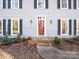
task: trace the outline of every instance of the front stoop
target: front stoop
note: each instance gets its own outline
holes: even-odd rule
[[[40,40],[41,41],[35,40],[28,40],[28,45],[35,45],[35,44],[39,46],[51,46],[52,45],[50,41],[45,41],[47,42]]]
[[[49,43],[37,43],[38,46],[51,46],[53,44]]]

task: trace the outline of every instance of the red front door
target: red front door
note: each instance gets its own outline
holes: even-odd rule
[[[44,20],[38,20],[38,35],[45,35],[45,34],[44,31],[45,33],[44,28],[45,30],[44,25]]]

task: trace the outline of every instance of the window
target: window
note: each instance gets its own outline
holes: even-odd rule
[[[19,8],[19,0],[11,0],[11,8]]]
[[[45,0],[37,0],[37,8],[40,9],[45,9]]]
[[[58,32],[57,31],[58,35],[69,35],[67,34],[72,35],[74,33],[72,33],[72,29],[74,27],[74,31],[73,31],[75,34],[73,35],[76,35],[76,23],[76,19],[73,23],[72,20],[72,19],[67,20],[65,19],[58,19],[58,24],[57,22],[58,26],[58,30],[57,28]],[[72,22],[73,24],[75,26],[72,27],[72,26]]]
[[[77,0],[77,9],[79,9],[79,0]]]
[[[13,20],[13,34],[18,34],[18,20]]]
[[[79,20],[77,20],[77,25],[76,23],[77,27],[77,31],[76,29],[77,32],[77,35],[79,35]]]
[[[13,18],[11,21],[11,25],[10,23],[11,27],[11,35],[21,34],[21,36],[23,32],[22,28],[23,30],[22,25],[22,19],[17,18]],[[10,28],[9,27],[9,29],[10,29]]]
[[[60,9],[71,9],[72,7],[72,0],[57,0],[57,8]],[[75,1],[77,0],[74,0],[74,3],[75,5]],[[73,6],[75,6],[74,4]]]
[[[0,20],[0,34],[2,34],[2,20]]]
[[[62,9],[67,9],[68,7],[68,0],[60,0],[60,5]]]
[[[18,8],[22,9],[22,0],[8,0],[8,9],[12,8],[13,9],[20,9]]]
[[[63,9],[71,9],[71,8],[75,9],[79,9],[79,0],[57,0],[57,8],[60,9],[60,8]],[[72,4],[72,2],[73,2],[73,3]],[[73,7],[72,8],[72,6],[73,6]]]
[[[0,9],[4,8],[3,7],[3,0],[0,0]]]
[[[34,8],[37,9],[48,9],[48,0],[34,0]]]
[[[15,18],[17,19],[13,19],[12,22],[12,34],[19,34],[19,19]]]
[[[61,35],[65,35],[68,34],[67,31],[68,33],[67,28],[68,30],[67,25],[67,20],[62,19],[61,22]]]

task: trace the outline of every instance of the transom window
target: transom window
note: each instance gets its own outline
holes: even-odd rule
[[[19,8],[19,0],[11,0],[11,8]]]

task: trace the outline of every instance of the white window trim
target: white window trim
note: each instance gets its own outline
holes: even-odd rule
[[[36,20],[37,18],[37,37],[42,36],[46,36],[46,20],[46,16],[42,15],[38,15],[40,16],[37,16]],[[41,19],[44,20],[44,32],[45,30],[44,35],[38,35],[38,17],[45,17],[45,19]]]
[[[3,21],[4,20],[0,19],[1,20],[2,28],[2,33],[0,35],[3,35]]]
[[[19,0],[18,1],[18,8],[14,7],[12,7],[13,3],[12,5],[12,0],[11,1],[11,9],[18,9],[19,7],[19,2],[20,4]]]
[[[13,20],[15,19],[19,20],[18,21],[18,35],[20,31],[19,26],[20,28],[19,24],[20,24],[19,18],[12,18],[11,21],[11,35],[17,35],[17,34],[13,34]]]
[[[79,22],[78,18],[76,21],[76,35],[79,35],[78,32],[78,20]]]
[[[69,26],[68,28],[69,24],[69,21],[66,19],[62,19],[59,21],[61,21],[60,25],[61,29],[60,32],[61,30],[61,35],[68,35],[69,30],[68,32]],[[62,34],[62,20],[67,20],[67,33],[66,34]]]
[[[62,2],[61,1],[63,0],[60,0],[60,8],[63,9],[68,9],[68,0],[67,1],[67,8],[62,8]]]
[[[0,9],[3,9],[3,0],[0,0],[1,2],[1,8]]]
[[[78,0],[76,2],[77,9],[79,9],[78,6],[79,3]]]
[[[38,2],[39,4],[38,0],[37,1],[37,9],[45,9],[46,5],[45,6],[46,1],[44,0],[44,8],[39,8],[38,6]]]

